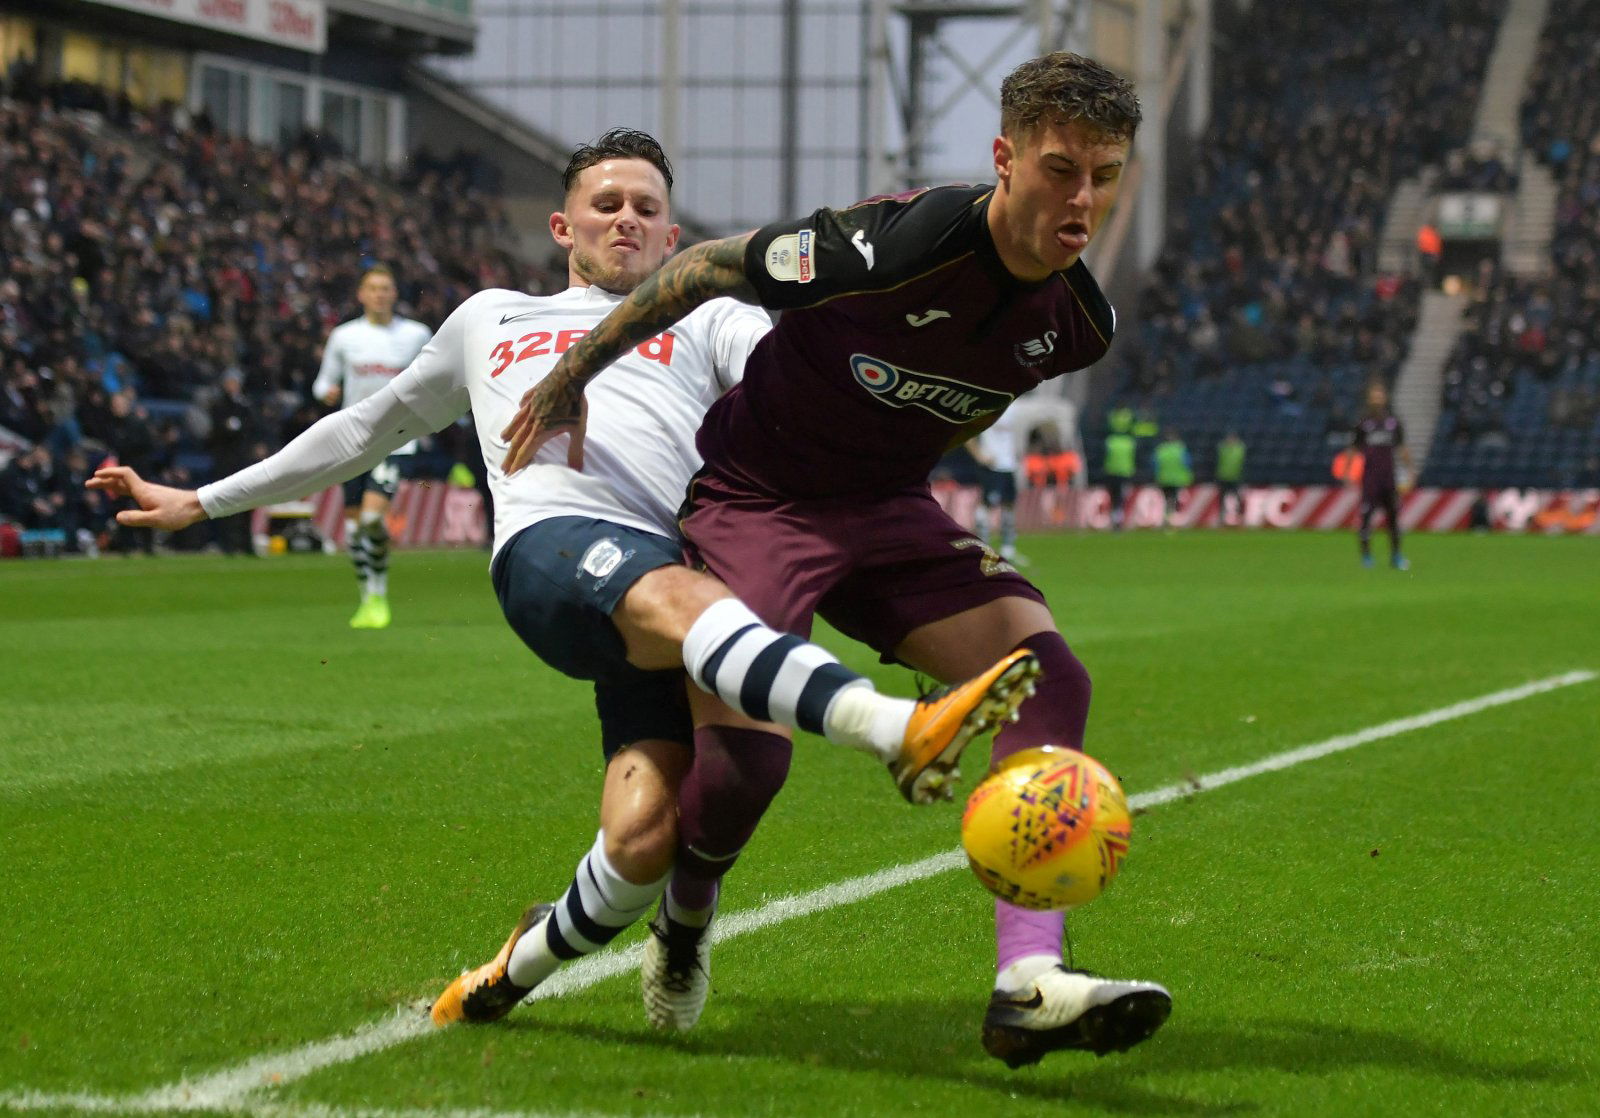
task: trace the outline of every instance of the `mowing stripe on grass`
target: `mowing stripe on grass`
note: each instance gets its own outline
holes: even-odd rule
[[[423,1004],[398,1006],[392,1014],[345,1035],[254,1058],[200,1079],[185,1080],[135,1096],[49,1095],[33,1092],[0,1094],[0,1106],[14,1110],[62,1109],[145,1112],[169,1110],[239,1111],[265,1118],[396,1118],[408,1112],[267,1104],[248,1096],[298,1080],[322,1069],[380,1051],[433,1032]],[[1578,669],[1268,756],[1260,760],[1131,796],[1130,807],[1148,808],[1379,741],[1599,678],[1600,673]],[[856,902],[964,865],[960,848],[771,902],[759,908],[722,917],[712,932],[714,944],[779,923]],[[642,945],[589,956],[553,976],[530,996],[531,1001],[577,992],[638,966]],[[413,1112],[427,1118],[490,1118],[487,1111]]]
[[[283,1103],[259,1099],[247,1099],[229,1107],[229,1113],[256,1118],[614,1118],[613,1113],[598,1111],[500,1111],[482,1108],[460,1108],[435,1110],[416,1108],[344,1107],[313,1103]],[[70,1110],[93,1113],[150,1113],[170,1109],[165,1107],[147,1106],[134,1099],[78,1093],[52,1093],[30,1091],[0,1096],[0,1109],[27,1110]]]

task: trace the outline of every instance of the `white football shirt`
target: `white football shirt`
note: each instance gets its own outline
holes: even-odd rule
[[[455,420],[471,406],[494,500],[496,549],[525,525],[554,516],[588,516],[675,537],[677,515],[690,477],[701,465],[694,438],[708,406],[741,377],[746,356],[772,325],[764,310],[725,297],[704,304],[662,335],[641,344],[588,384],[584,468],[580,474],[566,467],[567,439],[561,436],[542,447],[528,468],[507,479],[500,466],[509,446],[499,435],[517,413],[523,393],[547,374],[560,356],[610,312],[623,298],[593,286],[579,286],[553,296],[537,297],[502,289],[483,291],[463,303],[393,387],[401,400],[435,429]]]
[[[677,514],[691,476],[701,465],[694,438],[709,405],[742,377],[746,357],[772,325],[762,309],[724,297],[703,304],[663,334],[636,347],[588,384],[584,468],[577,473],[566,466],[568,439],[560,436],[541,448],[530,465],[508,478],[499,467],[509,447],[499,436],[518,410],[523,393],[547,374],[561,354],[598,323],[623,298],[595,287],[574,287],[554,296],[535,296],[503,289],[486,290],[466,300],[446,321],[408,369],[360,405],[325,418],[275,455],[198,491],[201,504],[213,518],[306,494],[380,462],[387,447],[417,436],[419,426],[436,431],[472,410],[495,506],[494,550],[531,523],[558,516],[586,516],[676,538]]]
[[[363,317],[340,324],[331,331],[327,340],[319,373],[312,387],[312,394],[321,401],[336,386],[341,390],[341,408],[353,407],[381,390],[410,365],[432,336],[424,324],[395,315],[387,324],[379,325]],[[397,455],[415,453],[416,444],[412,442],[396,450]]]
[[[980,433],[979,444],[990,460],[989,468],[997,472],[1017,472],[1018,458],[1013,415],[1009,410],[1002,413],[995,423]]]

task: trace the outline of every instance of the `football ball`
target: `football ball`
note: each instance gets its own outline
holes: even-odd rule
[[[1046,745],[1009,756],[981,782],[968,800],[962,820],[962,841],[971,867],[985,887],[1005,901],[1032,910],[1062,910],[1084,904],[1099,896],[1115,877],[1128,850],[1132,821],[1124,792],[1115,777],[1095,759],[1072,749]]]

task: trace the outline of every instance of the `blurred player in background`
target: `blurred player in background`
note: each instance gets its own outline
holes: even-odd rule
[[[1023,392],[1102,358],[1110,344],[1115,315],[1080,257],[1109,214],[1141,113],[1131,84],[1086,58],[1062,52],[1023,63],[1003,83],[1001,134],[993,143],[994,188],[943,187],[874,200],[693,247],[639,286],[523,398],[503,467],[513,474],[564,433],[569,463],[584,463],[584,387],[612,361],[710,301],[730,295],[786,312],[747,362],[745,380],[710,408],[698,440],[706,464],[691,486],[681,523],[691,551],[771,625],[804,636],[819,614],[844,633],[939,680],[965,679],[1006,654],[1028,648],[1043,666],[1039,693],[995,740],[995,760],[1046,742],[1081,748],[1090,700],[1089,674],[1061,636],[1040,591],[940,510],[926,482],[944,449],[974,436]],[[1143,1041],[1167,1019],[1172,999],[1157,983],[1103,979],[1062,965],[1064,915],[996,903],[997,975],[981,1034],[986,1051],[1016,1068],[1061,1047],[1116,1052]],[[698,825],[685,799],[682,826]]]
[[[993,425],[968,442],[969,451],[980,467],[980,489],[982,497],[977,525],[986,543],[995,548],[1001,557],[1022,567],[1028,563],[1017,551],[1016,513],[1018,456],[1012,414],[1004,411]]]
[[[356,293],[364,315],[335,327],[326,342],[322,363],[311,392],[327,406],[353,407],[380,391],[410,365],[432,336],[427,326],[394,314],[398,293],[392,270],[377,264],[364,273]],[[417,448],[413,440],[395,449],[390,456],[344,484],[344,523],[346,544],[358,579],[360,603],[350,622],[352,628],[379,629],[389,626],[392,616],[386,592],[390,545],[386,514],[401,477],[401,457],[414,454]]]
[[[1398,490],[1403,485],[1407,490],[1414,467],[1409,449],[1405,444],[1403,424],[1390,412],[1388,390],[1381,384],[1373,384],[1367,389],[1365,414],[1353,430],[1352,447],[1365,455],[1360,479],[1361,491],[1358,536],[1362,564],[1368,567],[1374,566],[1370,538],[1372,517],[1378,510],[1384,513],[1389,537],[1391,567],[1402,571],[1409,570],[1409,562],[1402,553]],[[1408,476],[1402,479],[1395,468],[1397,455]]]
[[[551,217],[552,237],[569,252],[569,289],[545,298],[502,289],[480,292],[454,311],[412,365],[358,405],[325,418],[269,460],[195,492],[149,485],[127,468],[102,469],[92,487],[134,497],[144,511],[123,513],[124,524],[170,529],[304,493],[357,474],[422,432],[441,429],[472,408],[495,501],[493,581],[508,623],[542,660],[571,677],[593,680],[606,760],[599,834],[558,903],[531,906],[494,958],[453,981],[432,1007],[436,1024],[500,1019],[562,962],[600,949],[662,899],[643,964],[642,987],[650,1023],[671,1029],[693,1026],[706,999],[709,961],[703,931],[712,919],[717,881],[730,868],[783,777],[789,754],[761,748],[769,737],[731,725],[739,714],[810,730],[881,759],[909,799],[923,777],[948,774],[967,741],[1007,718],[1033,685],[1033,657],[1008,655],[978,680],[912,700],[886,697],[822,649],[764,626],[719,581],[684,566],[675,520],[689,477],[699,464],[692,437],[708,405],[740,377],[748,353],[771,328],[765,313],[731,299],[712,300],[669,332],[646,340],[621,360],[626,373],[595,393],[587,421],[591,458],[581,474],[553,450],[515,478],[498,468],[507,446],[494,435],[510,420],[522,391],[672,253],[679,231],[669,218],[670,165],[655,140],[642,133],[618,129],[577,150],[567,167],[564,209]],[[685,694],[685,663],[715,691]],[[693,824],[679,828],[680,799]]]

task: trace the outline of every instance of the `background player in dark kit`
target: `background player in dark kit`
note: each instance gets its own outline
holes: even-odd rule
[[[1397,454],[1409,475],[1414,472],[1413,461],[1405,441],[1403,424],[1389,410],[1387,389],[1380,384],[1373,384],[1367,391],[1367,412],[1354,428],[1352,445],[1364,453],[1358,535],[1362,563],[1367,566],[1373,565],[1370,541],[1371,523],[1374,513],[1381,510],[1384,514],[1390,542],[1390,565],[1399,570],[1409,570],[1409,563],[1402,553],[1397,487],[1396,459]]]

